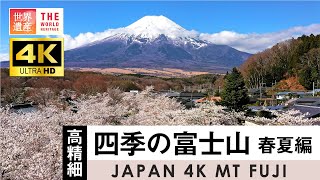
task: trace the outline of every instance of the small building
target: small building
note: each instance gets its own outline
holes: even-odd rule
[[[191,108],[195,106],[195,101],[205,97],[205,94],[196,92],[180,92],[182,93],[174,92],[168,92],[163,94],[165,94],[165,96],[172,98],[176,98],[178,102],[181,102],[181,104],[185,105],[186,108]]]
[[[217,96],[209,96],[211,97],[206,97],[196,100],[196,103],[211,102],[220,102],[221,101],[221,97]]]
[[[276,98],[277,100],[281,100],[290,99],[292,97],[296,97],[300,98],[308,96],[312,96],[312,92],[307,92],[300,91],[296,92],[279,92],[276,94]]]
[[[248,109],[254,112],[257,112],[263,109],[263,107],[261,106],[249,106]]]
[[[248,107],[251,111],[256,112],[264,110],[265,111],[279,111],[283,110],[285,106],[281,105],[277,105],[275,106],[250,106]]]
[[[276,99],[279,100],[281,100],[288,99],[291,92],[278,92],[276,95]]]
[[[134,94],[138,94],[139,92],[139,90],[130,90],[129,92]]]
[[[166,96],[172,98],[178,98],[180,95],[180,93],[176,92],[167,92],[163,94]]]
[[[274,106],[267,106],[264,108],[270,111],[279,111],[283,110],[285,106],[283,105],[278,105]]]
[[[320,108],[320,97],[303,97],[305,98],[300,98],[295,101],[295,104],[300,105],[315,106],[319,106]]]
[[[196,92],[181,92],[179,96],[181,98],[186,99],[197,100],[205,97],[205,94]]]
[[[197,100],[205,97],[206,95],[202,93],[196,92],[179,92],[181,93],[177,92],[168,92],[163,94],[165,94],[165,96],[172,98],[179,98],[184,99]]]
[[[299,105],[295,105],[290,108],[290,109],[297,110],[301,112],[302,114],[306,114],[306,118],[315,118],[320,117],[320,107],[315,106]]]
[[[35,112],[37,109],[38,108],[31,103],[22,103],[20,104],[12,104],[10,105],[10,109],[14,112],[18,113],[22,113]]]
[[[315,94],[319,94],[320,93],[320,89],[313,89],[315,90],[308,92],[313,95],[313,92]]]
[[[248,96],[251,97],[260,97],[260,89],[258,88],[251,88],[253,89],[248,89]]]

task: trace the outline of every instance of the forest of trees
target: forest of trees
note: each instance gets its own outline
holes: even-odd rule
[[[297,77],[301,85],[302,85],[307,89],[312,89],[313,81],[319,88],[320,84],[320,35],[314,35],[312,34],[309,36],[304,35],[298,38],[285,41],[277,44],[272,47],[254,55],[249,58],[240,68],[241,71],[245,79],[248,88],[258,88],[260,85],[260,83],[266,83],[267,86],[272,86],[275,82],[292,77]]]
[[[23,102],[29,99],[29,100],[34,101],[29,98],[40,99],[46,98],[47,94],[52,98],[60,95],[63,89],[64,90],[72,91],[77,94],[96,95],[94,94],[106,92],[112,88],[117,88],[123,91],[138,90],[142,90],[149,86],[153,86],[155,91],[173,90],[177,91],[181,91],[185,90],[185,87],[195,87],[192,89],[196,92],[196,88],[214,88],[213,85],[217,80],[218,84],[222,76],[213,74],[209,74],[199,75],[187,78],[165,78],[140,75],[111,75],[92,72],[84,72],[65,70],[65,77],[40,77],[42,78],[34,77],[9,77],[8,69],[3,68],[1,71],[1,91],[2,103],[14,103]],[[42,95],[42,98],[38,97]]]

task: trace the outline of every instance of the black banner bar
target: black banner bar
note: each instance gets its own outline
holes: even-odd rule
[[[87,126],[63,126],[63,180],[86,180],[87,178]]]

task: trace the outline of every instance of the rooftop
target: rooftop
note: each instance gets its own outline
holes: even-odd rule
[[[298,110],[303,114],[307,114],[306,117],[307,118],[311,118],[320,117],[320,107],[313,106],[297,105],[293,105],[295,106],[291,106],[293,107],[289,109]]]

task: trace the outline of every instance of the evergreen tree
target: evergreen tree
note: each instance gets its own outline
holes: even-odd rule
[[[309,67],[305,67],[300,71],[299,76],[299,83],[305,87],[307,89],[312,89],[312,77],[311,72],[312,74],[312,69]]]
[[[220,92],[221,91],[217,90],[214,92],[214,96],[220,96]]]
[[[233,68],[232,72],[231,73],[226,75],[225,78],[225,82],[223,91],[221,93],[221,97],[222,99],[221,104],[224,106],[228,107],[228,109],[237,111],[241,111],[245,110],[245,105],[249,103],[249,98],[247,93],[247,89],[246,89],[244,80],[241,74],[237,69],[238,68]]]

